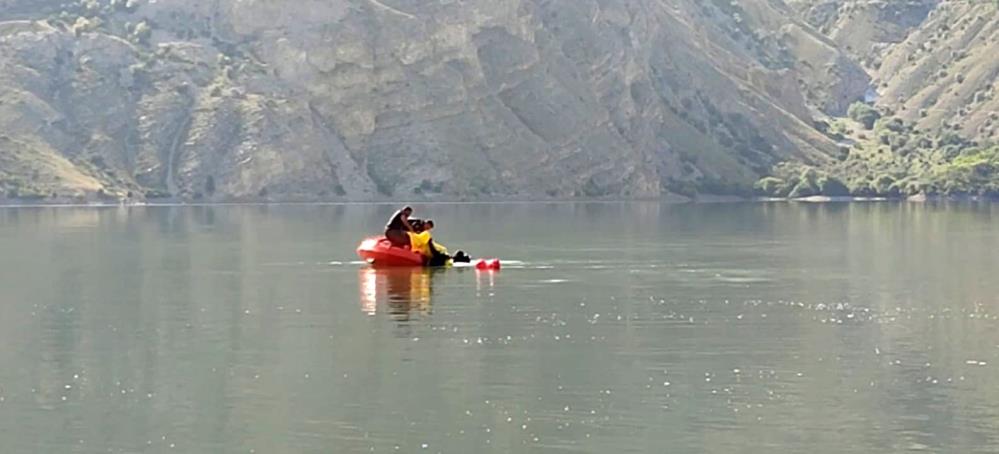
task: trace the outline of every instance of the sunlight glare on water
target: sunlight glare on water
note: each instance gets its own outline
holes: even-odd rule
[[[999,452],[999,237],[997,210],[988,204],[786,204],[665,205],[653,203],[507,204],[417,204],[417,213],[437,220],[436,238],[450,248],[505,259],[502,271],[395,269],[370,269],[356,258],[353,247],[382,226],[394,207],[379,205],[0,209],[0,453],[130,452],[665,452]]]

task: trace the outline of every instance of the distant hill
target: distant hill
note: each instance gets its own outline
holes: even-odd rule
[[[824,193],[886,194],[987,191],[992,180],[975,176],[991,158],[988,142],[996,135],[997,16],[993,2],[761,0],[478,0],[429,2],[409,0],[0,0],[0,199],[53,201],[174,199],[187,201],[432,199],[633,198],[738,194],[805,195]],[[867,99],[876,121],[867,131],[855,103]],[[953,170],[970,162],[975,170]]]

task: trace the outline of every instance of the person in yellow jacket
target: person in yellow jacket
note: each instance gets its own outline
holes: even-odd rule
[[[425,262],[431,266],[447,266],[451,264],[451,258],[448,254],[447,248],[435,242],[432,237],[431,231],[434,227],[434,223],[431,219],[417,223],[416,232],[409,232],[410,243],[412,251],[420,253],[425,258]]]

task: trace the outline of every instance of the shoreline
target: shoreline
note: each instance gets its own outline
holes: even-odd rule
[[[598,203],[717,204],[760,203],[804,203],[808,204],[851,203],[990,203],[999,202],[999,198],[983,196],[929,196],[923,195],[903,197],[814,196],[794,199],[765,197],[748,197],[708,195],[695,198],[666,197],[658,198],[557,199],[527,198],[465,200],[461,199],[395,200],[376,199],[372,200],[337,201],[310,200],[261,200],[194,202],[177,201],[107,202],[90,201],[78,202],[59,200],[49,202],[6,200],[0,200],[0,208],[90,208],[181,207],[269,206],[332,206],[416,204],[439,205],[506,204],[532,203],[537,204]]]

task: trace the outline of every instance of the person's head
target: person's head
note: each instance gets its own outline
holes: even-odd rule
[[[410,224],[417,233],[419,233],[425,230],[425,222],[421,220],[417,219],[412,219],[414,220],[410,220]]]
[[[429,219],[425,221],[424,222],[424,230],[432,230],[434,227],[434,221]]]
[[[412,215],[413,211],[412,207],[408,206],[406,206],[402,208],[402,213],[408,216]]]

